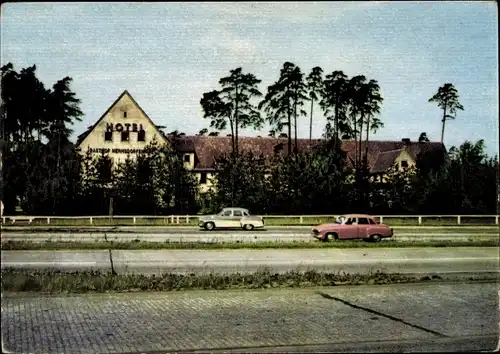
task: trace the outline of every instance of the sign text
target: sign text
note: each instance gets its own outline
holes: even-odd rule
[[[133,132],[144,131],[143,125],[142,124],[132,123],[123,123],[125,124],[119,123],[114,124],[112,123],[106,123],[106,132],[111,132],[116,131],[120,132],[124,131],[128,132],[132,131]]]

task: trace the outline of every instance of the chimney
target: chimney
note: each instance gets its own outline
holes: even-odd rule
[[[410,139],[408,138],[403,138],[402,141],[406,146],[407,144],[407,146],[411,144]]]

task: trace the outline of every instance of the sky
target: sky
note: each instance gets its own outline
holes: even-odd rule
[[[200,101],[203,93],[220,88],[218,81],[238,66],[262,80],[259,89],[265,95],[268,86],[276,81],[284,61],[292,62],[308,74],[313,67],[320,66],[326,74],[340,69],[349,76],[362,75],[378,81],[384,99],[379,117],[385,124],[371,139],[385,140],[416,139],[424,131],[433,142],[441,139],[441,110],[428,100],[444,83],[451,83],[457,88],[464,111],[459,111],[455,120],[447,121],[444,140],[447,147],[458,146],[466,140],[473,141],[484,139],[488,155],[498,154],[498,43],[497,6],[495,2],[428,2],[243,2],[89,3],[8,3],[1,6],[1,65],[12,62],[17,70],[36,64],[37,75],[47,88],[66,76],[73,78],[72,89],[81,101],[82,121],[74,124],[74,138],[97,120],[124,90],[128,90],[153,121],[169,132],[175,130],[192,135],[209,126],[209,121],[203,117]],[[320,108],[315,106],[313,135],[320,138],[326,122]],[[299,126],[299,138],[309,138],[309,118],[303,117]],[[269,126],[260,131],[244,130],[239,134],[251,136],[267,136]]]

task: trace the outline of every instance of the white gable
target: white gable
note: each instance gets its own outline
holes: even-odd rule
[[[168,142],[152,122],[126,90],[119,98],[106,112],[96,124],[91,131],[82,141],[78,147],[83,155],[89,150],[94,153],[100,153],[102,150],[108,152],[110,157],[116,162],[123,161],[128,155],[133,156],[155,139],[161,144],[168,144]]]

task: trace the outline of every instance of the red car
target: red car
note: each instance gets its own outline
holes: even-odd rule
[[[383,238],[393,237],[393,229],[383,224],[377,223],[372,216],[361,214],[349,214],[340,217],[335,223],[318,225],[312,228],[312,236],[322,241],[326,242],[330,240],[355,239],[362,239],[368,241],[378,242]]]

